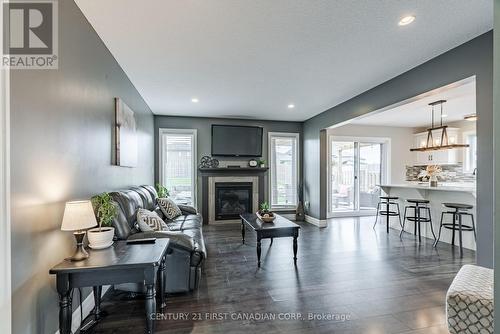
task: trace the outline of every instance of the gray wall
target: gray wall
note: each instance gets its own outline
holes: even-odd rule
[[[282,132],[299,133],[302,142],[302,123],[298,122],[262,121],[254,120],[232,119],[209,118],[187,117],[163,116],[155,116],[155,180],[159,181],[159,153],[158,144],[159,128],[197,129],[197,145],[198,163],[200,158],[206,155],[211,155],[211,124],[260,126],[264,128],[263,139],[263,159],[269,162],[268,151],[268,132]],[[241,158],[216,157],[220,160],[235,160],[239,161],[252,159],[250,158]],[[201,186],[197,188],[198,208],[201,211]],[[302,169],[302,157],[303,149],[301,144],[300,151],[301,158],[299,168],[301,173]],[[268,196],[269,183],[266,177],[265,183],[266,185],[266,196]],[[198,179],[198,185],[202,185],[200,176]]]
[[[137,184],[150,184],[154,181],[153,162],[153,115],[125,74],[81,13],[73,1],[59,1],[59,45],[60,53],[59,70],[11,70],[11,175],[12,209],[12,295],[13,333],[54,333],[58,328],[58,298],[55,288],[55,279],[48,274],[49,269],[64,258],[71,255],[74,248],[74,238],[71,233],[60,231],[64,203],[69,200],[86,199],[97,193]],[[114,120],[114,97],[121,97],[136,113],[139,141],[139,164],[137,168],[124,168],[111,165],[112,151],[112,127]],[[75,294],[74,303],[79,301]]]
[[[497,255],[500,254],[500,222],[499,218],[500,206],[500,196],[496,195],[500,193],[500,93],[500,34],[496,33],[494,35],[494,88],[495,94],[493,98],[494,106],[493,118],[494,118],[494,176],[494,209],[495,237],[495,258],[494,287],[495,312],[494,319],[500,319],[500,291],[500,256]],[[500,32],[500,0],[495,0],[494,5],[494,29]],[[500,325],[495,325],[495,334],[500,334]],[[495,322],[498,324],[498,320]]]
[[[305,200],[310,202],[309,215],[322,219],[326,219],[326,156],[320,154],[320,149],[326,144],[320,142],[320,130],[370,112],[380,109],[423,93],[463,79],[472,76],[476,75],[476,108],[479,118],[477,123],[478,141],[478,194],[477,201],[478,239],[477,260],[479,264],[491,267],[493,263],[493,185],[491,181],[493,177],[493,111],[493,34],[491,31],[476,38],[386,82],[316,116],[304,122],[304,178]]]

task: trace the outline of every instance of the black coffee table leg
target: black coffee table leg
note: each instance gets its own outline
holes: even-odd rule
[[[243,245],[245,242],[245,224],[243,220],[242,219],[241,226],[242,242]]]
[[[147,284],[146,287],[146,294],[145,299],[146,306],[145,304],[146,314],[146,322],[147,328],[146,333],[151,334],[154,332],[154,319],[156,311],[155,291],[155,287],[154,284]]]
[[[72,307],[71,290],[69,286],[69,279],[68,274],[61,274],[57,276],[57,289],[59,296],[59,308],[60,306],[59,315],[59,328],[60,334],[71,334],[72,311]]]
[[[160,309],[162,310],[166,307],[165,294],[165,270],[166,266],[165,265],[166,257],[163,257],[159,267],[159,274],[160,294]]]
[[[261,238],[259,234],[257,237],[257,252],[258,266],[260,269],[261,260],[260,262],[261,256]]]
[[[293,238],[293,246],[294,258],[294,262],[296,266],[297,263],[297,238],[299,237],[295,236]]]
[[[271,246],[273,243],[273,238],[269,238],[271,239],[270,244]]]

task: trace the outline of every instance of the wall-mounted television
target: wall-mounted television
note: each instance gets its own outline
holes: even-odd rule
[[[212,156],[241,157],[262,157],[262,148],[263,128],[254,126],[222,125],[214,125],[212,127],[212,141],[211,152]]]

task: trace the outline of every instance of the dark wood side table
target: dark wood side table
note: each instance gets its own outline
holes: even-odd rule
[[[261,249],[261,239],[270,238],[272,245],[273,238],[286,237],[293,237],[293,243],[294,263],[297,264],[297,242],[300,226],[277,214],[275,220],[271,223],[265,223],[258,218],[256,214],[245,213],[240,215],[242,222],[241,228],[242,236],[242,243],[245,244],[245,226],[249,227],[255,231],[257,235],[257,249],[258,267],[260,267]]]
[[[128,244],[124,241],[117,241],[109,248],[101,250],[88,250],[89,258],[85,260],[76,262],[65,260],[51,269],[48,273],[56,275],[56,282],[60,308],[59,313],[59,328],[61,334],[71,334],[72,305],[71,294],[72,289],[82,287],[93,287],[95,302],[95,315],[99,317],[100,307],[101,289],[103,285],[111,285],[123,283],[144,283],[146,288],[146,315],[147,333],[154,333],[154,323],[153,319],[156,312],[156,282],[158,277],[160,288],[161,309],[165,306],[164,274],[166,253],[169,242],[169,238],[161,238],[154,243],[142,244]]]

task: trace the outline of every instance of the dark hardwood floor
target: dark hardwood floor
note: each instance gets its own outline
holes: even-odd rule
[[[385,225],[381,223],[373,230],[373,217],[333,219],[327,228],[322,229],[302,222],[298,245],[298,266],[293,265],[292,238],[275,239],[270,248],[270,240],[262,240],[262,268],[257,270],[255,242],[255,235],[247,229],[245,246],[241,242],[240,224],[208,226],[204,229],[208,255],[200,288],[191,294],[169,295],[165,319],[156,321],[156,333],[380,333],[396,333],[421,334],[447,333],[445,322],[445,293],[455,274],[463,264],[474,263],[475,253],[466,250],[462,260],[457,249],[442,243],[435,250],[430,239],[424,239],[420,245],[411,234],[404,234],[402,241],[395,229],[386,234]],[[143,299],[129,299],[127,294],[114,291],[105,298],[102,307],[110,313],[97,327],[93,333],[143,333],[145,324]],[[217,316],[227,316],[227,320],[211,319]],[[187,321],[179,318],[182,313],[187,313]],[[254,315],[254,319],[242,319],[241,317]],[[310,314],[320,318],[308,320]],[[293,316],[303,317],[299,319],[287,319]],[[201,320],[194,319],[200,312]],[[276,321],[266,318],[276,316]]]

